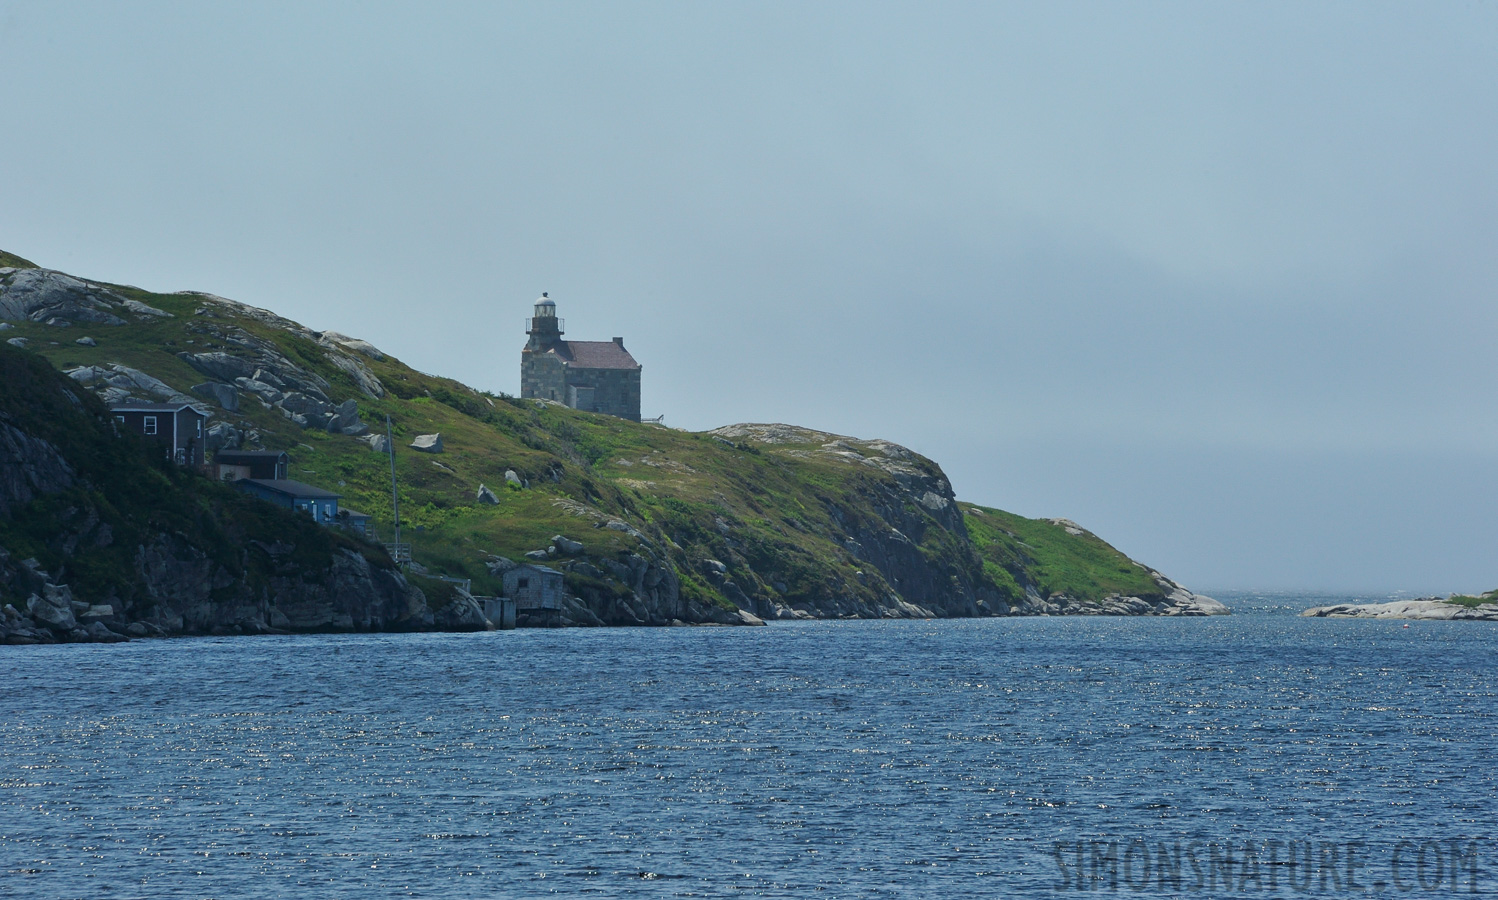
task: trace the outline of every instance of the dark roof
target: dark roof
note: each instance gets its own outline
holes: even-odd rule
[[[339,512],[340,517],[361,518],[365,519],[372,518],[369,514],[362,513],[347,507],[340,507]]]
[[[306,499],[336,499],[342,496],[333,492],[297,481],[288,479],[240,479],[237,483],[247,483],[257,485],[273,491],[297,498]]]
[[[111,411],[120,412],[170,412],[174,413],[183,409],[189,409],[200,415],[206,415],[188,403],[173,404],[155,403],[140,403],[125,401],[110,404]]]
[[[584,341],[561,341],[555,352],[572,366],[580,368],[605,369],[635,369],[640,367],[629,352],[618,342]]]
[[[233,460],[257,461],[266,460],[272,460],[279,461],[281,457],[290,457],[283,451],[257,451],[219,450],[214,455],[215,462],[227,462]]]

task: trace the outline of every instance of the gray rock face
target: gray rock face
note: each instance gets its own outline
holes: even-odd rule
[[[173,314],[133,299],[127,299],[122,302],[123,307],[129,311],[145,318],[175,318]]]
[[[485,485],[481,483],[477,492],[476,501],[481,504],[492,505],[498,505],[499,501],[498,497],[489,489]]]
[[[88,387],[108,402],[132,397],[149,399],[156,402],[201,405],[199,401],[177,391],[154,376],[120,364],[111,364],[107,366],[86,366],[69,370],[66,374],[82,385]]]
[[[385,393],[382,383],[365,364],[358,360],[341,353],[329,353],[325,355],[329,362],[349,375],[358,386],[363,393],[372,398],[377,399],[383,397]]]
[[[208,428],[205,437],[205,450],[210,453],[221,449],[237,449],[241,447],[244,438],[238,429],[226,422],[219,422]]]
[[[377,361],[382,361],[387,358],[382,352],[369,342],[332,331],[321,332],[319,339],[324,345],[351,350],[361,353]]]
[[[198,396],[215,401],[223,409],[229,412],[237,412],[239,408],[239,392],[230,385],[218,382],[206,382],[192,386],[191,391]]]
[[[441,433],[419,435],[408,445],[411,449],[427,453],[438,454],[443,452],[443,443]]]
[[[349,550],[336,550],[328,570],[313,571],[290,564],[291,545],[257,545],[251,552],[263,552],[281,563],[281,570],[259,591],[244,584],[176,535],[160,534],[136,553],[136,573],[150,601],[150,617],[144,621],[169,633],[263,633],[269,630],[328,631],[417,630],[433,626],[423,595],[396,571],[374,567],[363,555]]]
[[[0,319],[44,322],[54,318],[116,326],[127,323],[113,311],[123,307],[124,298],[107,290],[59,272],[43,269],[13,269],[0,278]]]
[[[8,517],[16,508],[29,502],[37,496],[61,491],[72,485],[75,477],[73,469],[55,446],[44,440],[25,433],[0,419],[0,517]]]

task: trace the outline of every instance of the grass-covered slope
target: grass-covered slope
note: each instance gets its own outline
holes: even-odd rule
[[[330,433],[313,414],[294,419],[306,404],[357,402],[357,419],[381,434],[387,414],[393,424],[403,526],[417,561],[436,573],[474,579],[474,593],[499,593],[504,563],[553,546],[556,534],[584,544],[582,552],[551,556],[580,602],[569,613],[573,621],[619,623],[712,618],[704,610],[741,608],[761,616],[982,615],[1103,608],[1115,594],[1143,597],[1158,605],[1177,589],[1082,530],[958,503],[938,465],[899,446],[783,426],[737,426],[695,434],[474,390],[450,379],[420,373],[361,341],[311,330],[273,314],[200,293],[157,294],[126,286],[64,281],[41,273],[0,269],[0,319],[10,297],[12,337],[105,395],[147,398],[213,381],[236,387],[238,411],[202,401],[245,447],[288,450],[292,458],[291,477],[341,492],[344,505],[373,515],[383,539],[392,536],[389,459],[337,421]],[[425,455],[408,448],[413,437],[440,432],[444,452]],[[26,318],[15,315],[23,296],[32,298]],[[128,370],[149,374],[164,385],[145,384]],[[481,484],[497,502],[480,502]],[[47,306],[41,295],[71,300]]]

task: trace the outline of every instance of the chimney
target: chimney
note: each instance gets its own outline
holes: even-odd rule
[[[612,338],[613,342],[617,345],[622,349],[624,348],[623,338],[617,336]]]

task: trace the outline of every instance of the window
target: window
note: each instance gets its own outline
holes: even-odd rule
[[[147,435],[155,435],[158,433],[157,428],[157,416],[144,416],[144,433]]]
[[[199,417],[196,421],[196,429],[197,437],[201,438],[203,431],[203,420]]]
[[[528,588],[529,584],[529,578],[518,578],[517,581],[517,589],[523,589]]]
[[[127,421],[123,415],[116,415],[115,418],[120,423],[124,423]]]

